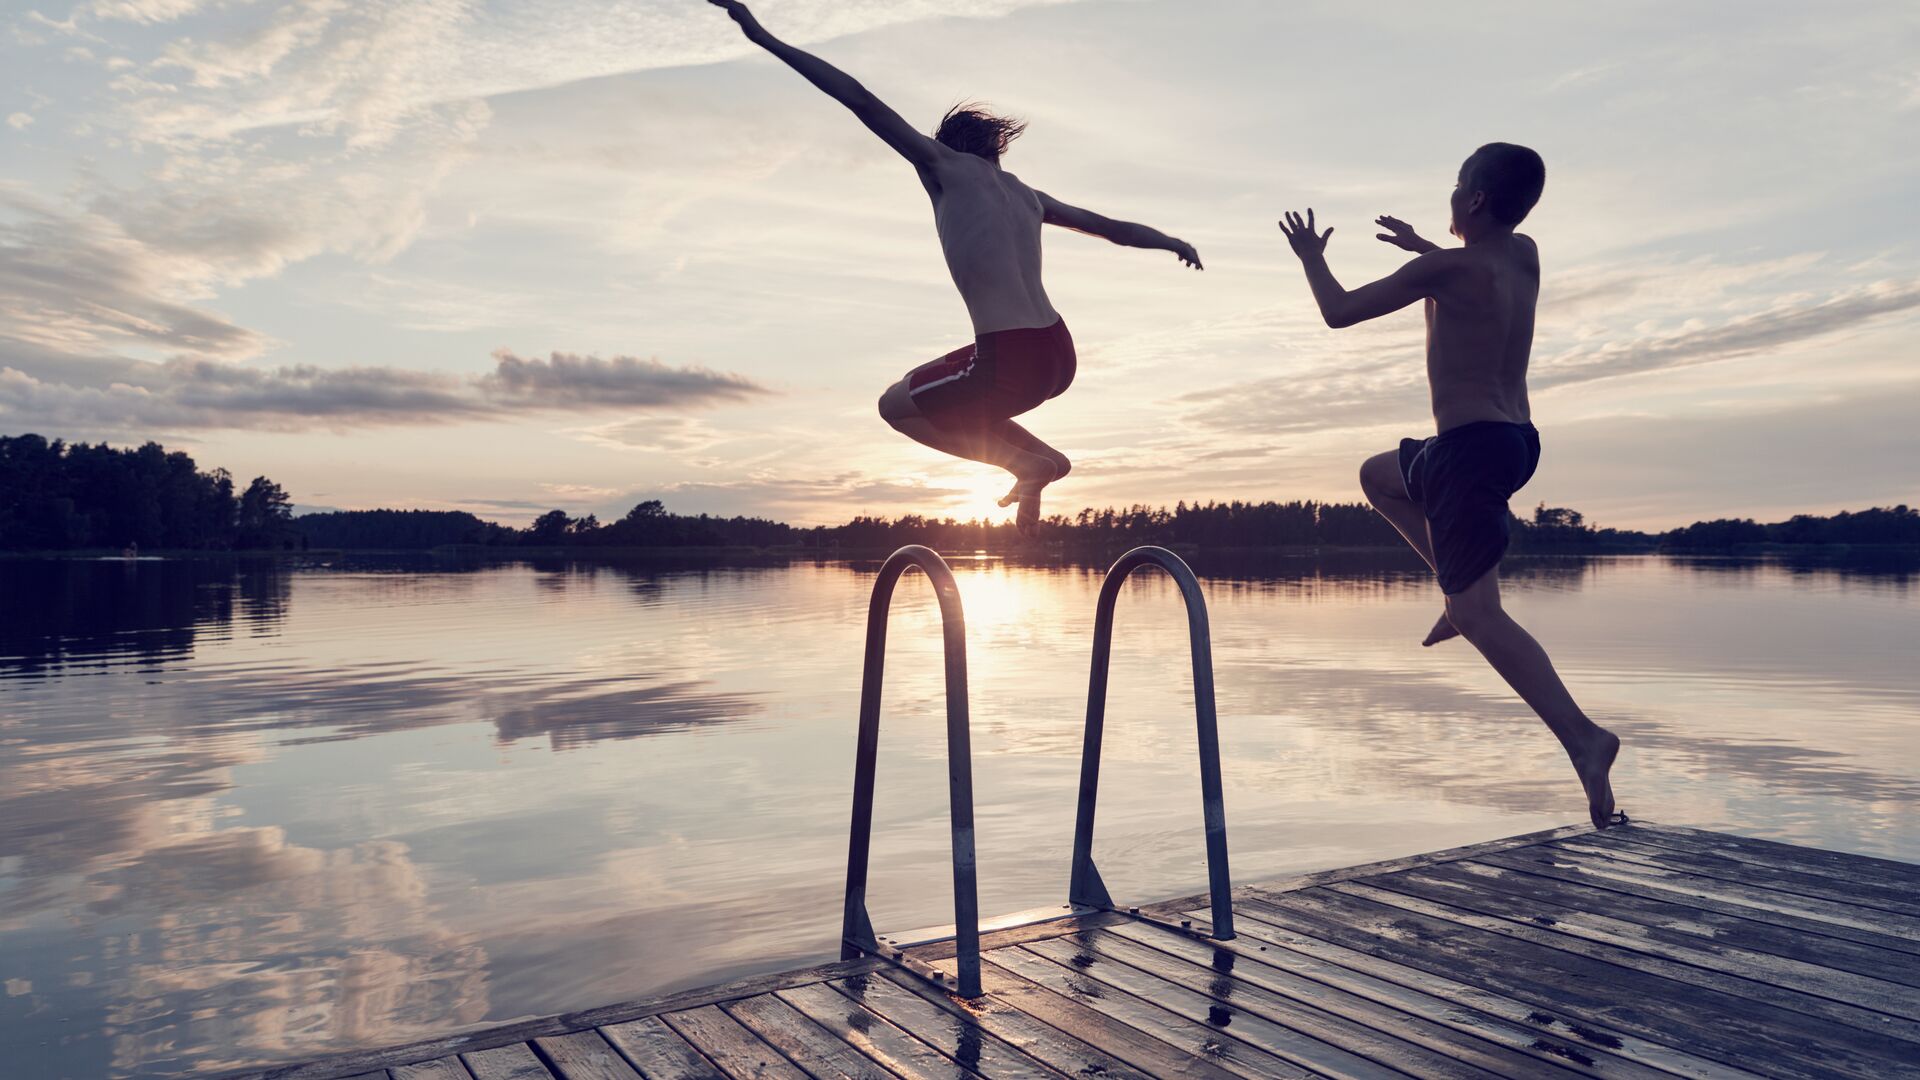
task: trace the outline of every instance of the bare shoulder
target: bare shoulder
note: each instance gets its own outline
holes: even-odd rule
[[[1405,270],[1417,276],[1436,281],[1454,280],[1484,272],[1484,268],[1472,250],[1464,247],[1445,247],[1426,252],[1418,256],[1406,265]]]
[[[944,184],[980,184],[990,181],[998,171],[992,164],[973,154],[955,151],[935,142],[939,150],[932,167],[933,174]]]
[[[1538,272],[1540,260],[1538,243],[1530,235],[1515,233],[1515,238],[1518,242],[1521,251],[1534,271]]]

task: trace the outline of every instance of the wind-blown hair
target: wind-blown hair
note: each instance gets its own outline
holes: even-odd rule
[[[1023,121],[995,115],[979,102],[964,102],[951,107],[943,117],[934,136],[937,141],[955,151],[970,153],[996,163],[1011,142],[1025,131],[1027,124]]]
[[[1479,189],[1486,193],[1489,213],[1497,221],[1510,226],[1521,223],[1540,198],[1544,185],[1544,163],[1536,151],[1514,144],[1497,142],[1483,145],[1468,158],[1463,171]]]

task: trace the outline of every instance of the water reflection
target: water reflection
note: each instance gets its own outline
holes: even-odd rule
[[[833,955],[865,594],[875,565],[792,560],[741,566],[357,558],[330,561],[0,562],[0,1057],[30,1076],[173,1075],[294,1059],[598,1005]],[[1591,710],[1628,738],[1619,787],[1635,816],[1920,859],[1920,676],[1911,663],[1919,559],[1835,560],[1530,559],[1511,566],[1509,594]],[[1211,612],[1234,865],[1248,878],[1357,863],[1578,820],[1581,805],[1553,742],[1466,646],[1417,647],[1438,598],[1417,564],[1353,554],[1290,558],[1197,554]],[[956,566],[970,624],[982,910],[1011,911],[1058,899],[1067,863],[1097,566],[983,559]],[[1115,895],[1138,901],[1195,891],[1205,880],[1190,709],[1184,612],[1164,577],[1134,579],[1118,611],[1099,858]],[[938,617],[923,578],[903,581],[893,621],[870,906],[883,926],[922,926],[946,919],[947,830]],[[1056,968],[1074,993],[1099,998],[1087,952]]]

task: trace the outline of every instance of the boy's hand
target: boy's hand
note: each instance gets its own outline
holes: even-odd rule
[[[1315,234],[1314,211],[1310,207],[1304,220],[1295,212],[1286,212],[1279,224],[1296,255],[1304,259],[1310,256],[1323,255],[1328,239],[1333,231],[1333,227],[1329,227],[1324,234]]]
[[[1377,224],[1389,231],[1377,235],[1377,239],[1417,254],[1422,254],[1435,249],[1437,245],[1420,237],[1410,225],[1389,215],[1382,215],[1375,220]]]
[[[734,19],[749,36],[760,29],[758,22],[746,5],[738,0],[708,0],[711,4],[724,10]]]
[[[1204,269],[1196,250],[1185,241],[1173,239],[1169,248],[1183,263],[1197,270]]]

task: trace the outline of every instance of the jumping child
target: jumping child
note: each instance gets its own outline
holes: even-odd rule
[[[1076,357],[1071,335],[1046,295],[1041,279],[1041,224],[1058,225],[1127,246],[1166,250],[1194,269],[1202,267],[1193,246],[1143,225],[1118,221],[1064,203],[1030,187],[1000,167],[1000,156],[1026,126],[969,104],[948,110],[933,137],[923,135],[854,79],[819,58],[774,38],[737,0],[709,0],[732,15],[750,41],[761,46],[853,112],[874,133],[913,165],[933,205],[936,230],[952,277],[971,316],[975,341],[910,371],[879,398],[880,415],[899,432],[945,453],[1007,469],[1015,483],[998,505],[1018,504],[1016,525],[1029,534],[1039,518],[1042,489],[1069,472],[1070,459],[1010,419],[1062,393],[1075,377]]]
[[[1311,208],[1304,219],[1291,211],[1279,225],[1299,258],[1326,324],[1336,329],[1383,316],[1424,299],[1428,331],[1427,365],[1437,436],[1402,440],[1400,447],[1369,458],[1360,469],[1360,483],[1369,501],[1434,569],[1445,597],[1445,610],[1424,644],[1458,635],[1466,638],[1551,729],[1567,752],[1585,791],[1594,828],[1606,829],[1615,810],[1609,777],[1620,739],[1591,721],[1574,702],[1539,643],[1502,609],[1497,567],[1508,545],[1508,500],[1533,474],[1540,456],[1539,432],[1531,424],[1526,382],[1540,278],[1538,249],[1532,238],[1514,232],[1543,192],[1545,166],[1534,150],[1493,142],[1476,150],[1462,165],[1451,199],[1451,232],[1464,246],[1441,249],[1393,217],[1381,216],[1379,239],[1416,253],[1418,257],[1379,281],[1348,291],[1335,280],[1323,254],[1333,228],[1317,234]]]

